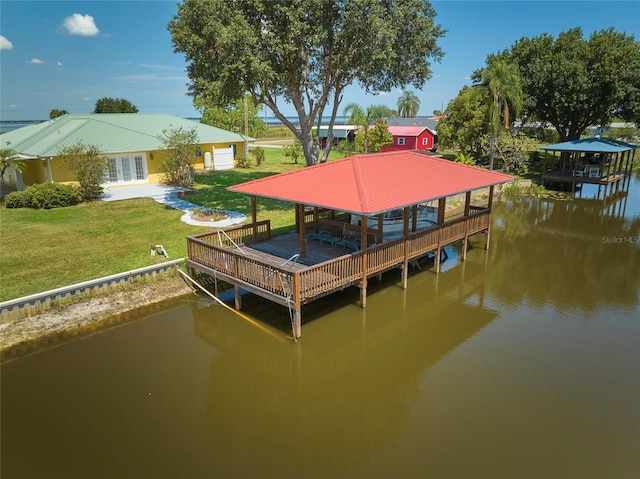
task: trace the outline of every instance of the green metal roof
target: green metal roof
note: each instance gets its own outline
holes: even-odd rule
[[[619,153],[633,149],[640,148],[640,145],[616,140],[595,137],[593,138],[587,138],[560,143],[539,147],[543,150],[554,151],[572,151],[600,153]]]
[[[56,156],[62,148],[74,145],[79,142],[97,146],[100,151],[107,153],[156,150],[163,148],[159,138],[163,130],[181,128],[187,129],[196,128],[199,143],[235,143],[245,141],[245,137],[239,134],[176,116],[161,114],[123,114],[105,114],[65,115],[56,119],[25,127],[3,134],[0,138],[1,148],[10,148],[22,155],[34,157]],[[254,141],[252,137],[247,137],[247,141]]]

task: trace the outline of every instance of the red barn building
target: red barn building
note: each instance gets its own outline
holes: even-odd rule
[[[401,126],[389,125],[388,130],[393,136],[393,143],[382,148],[381,151],[384,152],[402,150],[431,150],[435,151],[437,148],[437,134],[426,126]]]

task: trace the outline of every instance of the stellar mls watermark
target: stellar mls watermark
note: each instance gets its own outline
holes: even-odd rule
[[[602,236],[602,242],[606,244],[640,244],[640,236]]]

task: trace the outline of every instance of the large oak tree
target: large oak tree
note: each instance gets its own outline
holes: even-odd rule
[[[633,36],[610,29],[594,32],[588,39],[584,39],[581,28],[574,28],[560,34],[555,38],[547,33],[534,38],[522,38],[513,45],[509,51],[488,57],[489,65],[499,57],[504,57],[518,64],[521,75],[524,105],[523,111],[527,119],[551,124],[557,131],[562,141],[578,139],[589,125],[608,125],[615,117],[640,125],[640,45]]]
[[[440,146],[447,148],[458,148],[466,155],[471,155],[477,162],[483,155],[483,139],[490,132],[487,120],[489,116],[489,92],[487,87],[482,85],[464,86],[455,98],[449,102],[445,112],[445,117],[438,122],[438,136]]]
[[[138,108],[128,100],[123,98],[119,98],[103,97],[96,101],[96,104],[93,113],[138,113]]]
[[[299,139],[308,165],[326,161],[332,142],[332,127],[346,87],[357,82],[367,92],[387,91],[410,84],[419,89],[431,75],[430,60],[439,60],[443,54],[437,42],[446,33],[435,21],[436,12],[428,0],[397,0],[391,3],[372,0],[303,0],[274,2],[269,0],[184,0],[168,26],[176,52],[183,52],[188,64],[189,92],[194,98],[224,107],[233,103],[246,92],[250,93],[255,104],[265,104]],[[330,108],[329,137],[323,153],[316,149],[312,136],[313,127],[320,124],[326,108]],[[292,105],[298,117],[299,128],[284,115],[279,98]]]

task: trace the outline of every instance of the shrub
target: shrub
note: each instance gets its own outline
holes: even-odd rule
[[[337,145],[335,149],[341,152],[346,156],[344,157],[352,155],[355,151],[355,141],[344,140],[340,140]]]
[[[259,166],[264,162],[265,156],[265,152],[263,148],[262,147],[258,147],[253,150],[253,151],[257,166],[258,165]]]
[[[640,129],[633,127],[620,127],[616,128],[611,128],[607,133],[606,137],[627,142],[632,141],[637,141],[640,136]]]
[[[463,153],[458,153],[458,155],[456,156],[454,161],[461,164],[473,166],[477,166],[477,163],[475,159],[470,155],[466,155]]]
[[[250,168],[250,159],[247,157],[241,155],[236,157],[236,162],[239,167],[244,168]]]
[[[297,138],[293,142],[288,144],[284,146],[284,156],[291,157],[295,164],[298,164],[298,159],[302,157],[304,153],[303,152],[303,148],[301,143]]]
[[[504,172],[521,175],[528,173],[531,153],[537,150],[538,145],[536,141],[530,138],[521,132],[515,134],[505,133],[499,134],[496,139],[494,160],[496,165],[501,165],[501,168]],[[485,153],[489,151],[489,136],[483,138],[482,149]]]
[[[40,183],[28,187],[23,191],[18,191],[8,194],[5,199],[5,204],[7,208],[21,208],[48,209],[71,206],[82,202],[82,195],[79,188],[70,185],[53,183]]]
[[[103,181],[109,165],[109,158],[102,156],[97,146],[93,145],[85,145],[79,142],[74,145],[63,148],[59,155],[63,160],[65,167],[69,169],[80,186],[79,191],[84,199],[90,199],[100,197],[104,191],[101,185]]]
[[[198,140],[197,130],[194,128],[188,129],[178,128],[163,130],[162,134],[159,138],[163,146],[163,158],[162,169],[164,177],[164,182],[168,184],[188,188],[192,186],[194,180],[195,174],[194,162]]]
[[[18,191],[12,192],[5,196],[4,203],[7,208],[24,208],[29,207],[31,195],[25,190],[23,191]]]

